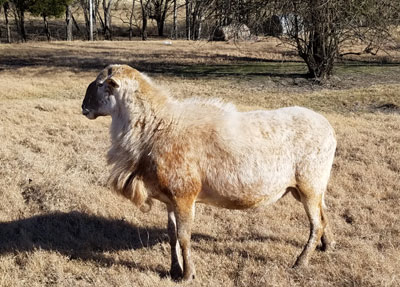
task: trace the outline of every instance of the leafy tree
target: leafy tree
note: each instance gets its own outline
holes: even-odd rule
[[[66,9],[68,5],[73,1],[71,0],[32,0],[31,4],[28,9],[32,14],[36,16],[40,16],[43,18],[45,31],[48,41],[52,40],[51,39],[51,35],[48,23],[48,17],[54,17],[59,18],[66,13]]]

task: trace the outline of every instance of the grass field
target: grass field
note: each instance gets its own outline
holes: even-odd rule
[[[309,107],[325,115],[336,130],[338,147],[326,199],[330,220],[337,244],[336,250],[327,253],[315,251],[308,268],[290,269],[308,237],[309,227],[303,207],[290,195],[264,209],[248,211],[231,211],[198,204],[192,239],[193,256],[198,276],[194,282],[177,284],[181,286],[400,286],[400,70],[398,54],[373,58],[353,58],[338,64],[333,82],[323,88],[303,78],[305,67],[289,49],[272,41],[236,44],[177,41],[165,46],[162,41],[143,42],[65,42],[0,45],[0,286],[177,286],[169,277],[169,245],[166,231],[167,213],[163,204],[156,204],[149,213],[142,213],[126,200],[112,193],[107,186],[108,169],[105,158],[109,145],[109,117],[91,121],[81,115],[81,104],[87,85],[105,65],[112,63],[126,63],[146,72],[159,84],[165,86],[176,98],[199,97],[215,97],[234,103],[242,110],[269,109],[292,105]]]

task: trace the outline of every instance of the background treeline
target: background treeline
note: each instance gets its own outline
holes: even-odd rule
[[[273,1],[219,0],[92,0],[92,9],[90,10],[89,0],[0,0],[2,12],[0,17],[1,37],[3,42],[35,40],[42,40],[45,35],[47,40],[56,39],[56,40],[89,39],[89,20],[91,11],[93,19],[94,40],[105,39],[109,40],[127,37],[140,37],[145,41],[149,35],[174,38],[183,38],[195,40],[209,38],[213,31],[219,26],[224,26],[234,23],[246,24],[254,35],[271,34],[271,24],[276,24],[276,18],[271,18],[278,7]]]
[[[344,53],[341,49],[344,42],[351,40],[364,45],[362,50],[353,53],[377,53],[384,43],[392,39],[393,32],[398,28],[400,17],[400,0],[390,0],[92,0],[92,6],[89,0],[0,0],[0,42],[24,42],[28,40],[59,40],[90,39],[90,15],[93,20],[93,40],[119,40],[139,37],[145,41],[149,36],[166,37],[173,39],[215,39],[216,32],[225,33],[230,31],[234,38],[242,38],[244,32],[249,32],[253,36],[247,38],[254,40],[259,36],[276,36],[293,46],[307,65],[311,77],[323,80],[331,75],[335,60]],[[221,30],[222,26],[230,29]],[[227,37],[219,38],[227,40]]]

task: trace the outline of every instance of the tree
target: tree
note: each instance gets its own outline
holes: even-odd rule
[[[112,40],[111,18],[111,12],[112,4],[113,0],[103,0],[104,19],[104,24],[103,33],[106,39]]]
[[[4,14],[5,18],[6,34],[6,41],[7,43],[11,43],[11,34],[9,22],[8,16],[9,10],[10,9],[8,0],[0,0],[0,8],[3,7]]]
[[[141,7],[142,21],[142,28],[141,30],[142,40],[147,40],[147,23],[148,19],[149,9],[151,2],[151,0],[140,0]]]
[[[42,16],[44,23],[44,28],[48,41],[52,40],[51,39],[51,34],[48,23],[48,17],[55,17],[57,18],[62,16],[66,11],[67,6],[71,3],[72,0],[32,0],[31,4],[29,5],[28,10],[35,16]]]
[[[283,39],[295,47],[299,55],[306,63],[308,70],[308,75],[318,81],[323,82],[331,76],[335,61],[341,54],[341,48],[346,41],[358,39],[361,43],[367,44],[367,48],[363,52],[370,53],[377,50],[383,42],[383,39],[387,39],[390,35],[389,31],[390,27],[398,21],[397,13],[400,5],[399,1],[395,1],[383,0],[379,1],[373,0],[326,0],[322,1],[316,0],[294,0],[292,1],[277,1],[283,16],[287,32]]]
[[[98,15],[100,22],[101,23],[104,37],[107,40],[112,40],[111,15],[112,4],[114,0],[103,0],[102,3],[103,10],[104,16],[104,20],[101,16],[99,11],[98,10]]]
[[[11,33],[9,21],[8,17],[9,9],[9,3],[7,0],[3,5],[5,19],[6,31],[7,39],[7,43],[11,43]]]
[[[65,11],[66,19],[66,40],[68,41],[72,41],[73,39],[73,29],[72,31],[73,25],[73,20],[72,16],[71,9],[70,5],[67,5],[66,8],[66,13]]]
[[[2,11],[2,4],[3,4],[1,0],[0,1],[0,14]],[[1,26],[0,28],[0,42],[1,44],[1,39],[2,35]]]
[[[192,0],[185,0],[185,4],[186,18],[186,36],[187,40],[190,40],[191,38],[191,22],[192,4]]]
[[[191,38],[194,40],[198,40],[201,38],[202,28],[203,21],[211,16],[213,12],[212,8],[215,1],[213,0],[192,0],[191,9],[191,20],[188,22],[191,24],[191,28],[188,30],[192,31],[191,34]]]
[[[158,33],[158,36],[164,36],[164,28],[167,12],[170,8],[171,4],[171,0],[152,0],[150,1],[149,10],[149,18],[152,19],[156,20]]]
[[[133,26],[134,14],[135,4],[136,0],[132,0],[132,6],[130,11],[129,20],[129,40],[132,40],[133,34]]]
[[[30,1],[28,0],[10,0],[9,2],[13,4],[14,8],[13,12],[18,32],[19,32],[22,41],[25,42],[27,41],[27,35],[25,27],[25,13],[28,9],[30,5]]]
[[[135,11],[135,6],[136,0],[131,0],[131,4],[130,5],[125,2],[122,10],[125,12],[120,14],[120,18],[123,23],[127,23],[129,28],[128,30],[129,34],[129,40],[132,40],[133,34],[133,29],[135,26],[138,27],[137,22],[134,11]],[[124,15],[124,16],[121,15],[125,14]],[[135,20],[135,24],[134,22]]]
[[[249,27],[253,32],[257,30],[258,26],[261,26],[262,20],[267,15],[266,11],[272,8],[269,4],[272,0],[187,0],[187,26],[188,24],[187,31],[190,36],[190,38],[196,40],[202,37],[204,23],[208,24],[208,27],[212,28],[210,37],[214,32],[221,29],[221,27],[226,26],[237,27],[238,30],[244,24]]]
[[[97,24],[96,20],[97,18],[96,16],[100,13],[98,12],[99,6],[99,0],[93,0],[92,4],[93,4],[91,12],[90,9],[89,0],[79,0],[80,4],[82,8],[83,9],[87,35],[87,39],[89,40],[91,39],[90,30],[90,12],[92,15],[93,23],[93,36],[96,40],[97,36]]]
[[[173,26],[172,37],[173,39],[177,39],[178,38],[177,23],[177,0],[173,0]]]

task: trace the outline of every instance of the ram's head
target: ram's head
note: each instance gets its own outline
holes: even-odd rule
[[[94,119],[100,116],[106,116],[112,114],[116,107],[116,95],[119,88],[119,84],[117,79],[112,75],[112,67],[108,67],[99,74],[96,80],[90,83],[86,91],[85,97],[82,104],[82,113],[90,119]]]

